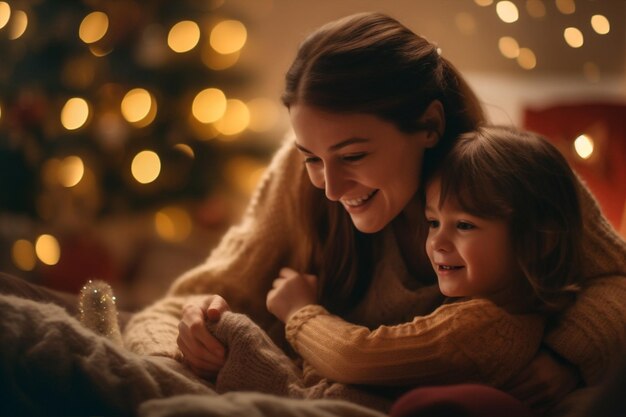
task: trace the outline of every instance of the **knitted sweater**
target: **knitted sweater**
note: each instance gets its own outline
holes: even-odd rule
[[[265,299],[280,268],[295,265],[295,253],[302,246],[299,239],[303,232],[298,220],[300,190],[306,178],[301,158],[290,139],[278,150],[253,196],[240,223],[229,230],[205,262],[176,279],[165,297],[135,315],[124,330],[125,345],[137,353],[175,357],[177,352],[176,340],[182,306],[194,297],[216,292],[225,298],[233,310],[247,314],[272,335],[280,333],[284,327],[266,311]],[[608,223],[587,188],[581,183],[581,200],[584,218],[584,243],[583,274],[586,284],[576,303],[563,314],[554,326],[547,329],[543,342],[579,368],[588,384],[597,383],[626,348],[626,262],[626,244]],[[411,278],[394,239],[389,238],[393,233],[388,226],[386,231],[377,235],[382,241],[383,252],[376,268],[371,286],[362,302],[347,318],[351,321],[372,328],[382,325],[391,325],[409,321],[415,316],[429,314],[441,301],[441,296],[434,286],[408,289],[405,283],[418,281]]]
[[[539,349],[543,333],[543,319],[537,315],[511,315],[488,300],[476,299],[443,305],[427,316],[417,316],[410,322],[392,326],[381,326],[372,331],[365,327],[352,324],[331,314],[320,305],[309,305],[302,308],[290,317],[286,325],[286,337],[296,351],[322,375],[331,380],[348,384],[405,385],[442,384],[459,382],[479,382],[500,387],[531,361]]]

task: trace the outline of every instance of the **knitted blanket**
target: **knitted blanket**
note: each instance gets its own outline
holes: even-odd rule
[[[0,415],[24,415],[35,416],[52,415],[75,416],[98,415],[138,415],[146,417],[171,415],[238,416],[266,416],[289,417],[293,416],[332,417],[349,415],[359,417],[383,417],[381,413],[346,401],[334,400],[301,401],[260,393],[241,392],[219,395],[214,388],[221,392],[238,388],[238,381],[246,379],[236,363],[245,350],[236,348],[231,343],[229,359],[215,386],[197,377],[181,364],[170,358],[137,355],[87,329],[60,307],[8,295],[0,295],[0,391],[3,399],[0,403]],[[281,352],[267,348],[264,338],[258,358],[265,368],[249,368],[255,372],[262,369],[275,369],[280,381],[276,394],[292,393],[283,380],[283,376],[297,377],[297,369],[284,362],[272,364],[264,361]],[[254,328],[250,321],[241,320],[235,315],[225,315],[224,326],[232,322],[245,323],[233,327],[233,331],[224,331],[219,325],[214,331],[231,341],[251,339],[244,331],[246,327]],[[305,393],[297,398],[321,398],[335,395],[308,395],[305,386],[296,381],[294,386]],[[258,379],[254,378],[262,388],[265,383],[273,384],[278,380],[272,375]],[[273,388],[266,388],[262,391],[272,392]]]

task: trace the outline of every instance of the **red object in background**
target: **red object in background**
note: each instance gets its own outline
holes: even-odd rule
[[[41,284],[52,289],[74,293],[78,293],[85,283],[91,279],[99,279],[112,284],[118,281],[120,276],[119,271],[108,249],[100,242],[94,238],[85,236],[59,238],[60,251],[61,255],[58,264],[51,266],[42,266],[41,271]]]
[[[612,103],[584,103],[578,104],[557,105],[541,109],[526,109],[523,122],[526,129],[544,135],[560,149],[572,167],[583,179],[597,199],[605,215],[614,227],[621,232],[622,236],[626,236],[626,104]],[[594,141],[594,151],[590,158],[586,160],[577,155],[574,149],[574,140],[584,133]]]

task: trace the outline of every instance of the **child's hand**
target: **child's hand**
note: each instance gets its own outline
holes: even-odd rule
[[[301,274],[289,268],[283,268],[280,272],[280,276],[273,282],[273,289],[268,292],[266,303],[268,310],[285,324],[294,312],[307,305],[316,303],[317,299],[317,276],[306,274]]]

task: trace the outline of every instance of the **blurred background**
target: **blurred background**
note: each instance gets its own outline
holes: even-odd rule
[[[626,0],[340,0],[175,0],[0,1],[0,270],[60,290],[77,291],[89,278],[110,281],[123,308],[139,308],[160,296],[176,276],[203,261],[229,225],[236,222],[273,153],[289,130],[287,114],[280,104],[283,77],[302,39],[311,31],[330,20],[361,11],[383,11],[438,45],[442,53],[458,67],[481,99],[491,120],[544,133],[554,142],[593,191],[612,225],[626,237]]]

